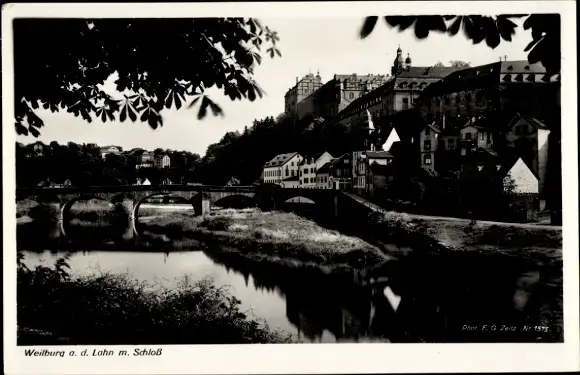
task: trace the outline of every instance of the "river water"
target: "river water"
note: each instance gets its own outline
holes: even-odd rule
[[[101,272],[125,273],[140,280],[172,287],[186,276],[191,282],[210,277],[217,286],[227,286],[232,294],[241,301],[242,311],[267,322],[270,327],[280,329],[306,342],[495,342],[544,341],[548,337],[520,333],[524,325],[539,325],[542,312],[551,308],[550,301],[558,287],[548,288],[553,272],[539,265],[511,257],[505,257],[459,254],[455,256],[411,256],[391,262],[381,269],[369,273],[364,270],[334,274],[313,267],[290,267],[272,263],[252,262],[224,252],[198,249],[180,250],[166,246],[162,248],[142,250],[137,246],[127,249],[112,249],[107,245],[86,247],[82,244],[70,246],[65,251],[56,246],[22,249],[27,267],[43,264],[50,266],[61,256],[70,253],[69,264],[74,274],[85,275]],[[484,333],[468,328],[485,326],[514,327],[520,332]],[[30,231],[20,230],[19,238]]]

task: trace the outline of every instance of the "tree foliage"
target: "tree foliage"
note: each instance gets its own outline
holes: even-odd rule
[[[275,45],[280,40],[276,32],[252,18],[201,18],[193,19],[14,19],[15,128],[18,134],[38,136],[44,121],[35,113],[40,107],[53,112],[64,110],[89,122],[98,119],[102,121],[145,121],[154,129],[163,125],[162,111],[173,108],[179,109],[184,106],[198,108],[197,119],[203,119],[210,110],[215,115],[223,114],[222,108],[205,94],[207,89],[216,87],[232,100],[246,99],[253,101],[263,96],[263,91],[253,79],[254,67],[262,62],[262,55],[266,52],[271,58],[282,55]],[[115,73],[119,74],[114,86],[121,96],[113,96],[101,86]]]
[[[73,186],[123,185],[135,183],[138,178],[143,179],[148,178],[152,183],[159,184],[168,177],[173,183],[184,183],[193,180],[193,172],[200,158],[199,155],[184,151],[161,150],[163,154],[169,155],[171,159],[171,164],[170,168],[161,169],[157,168],[136,168],[137,160],[136,156],[130,152],[124,152],[120,154],[109,153],[103,157],[100,150],[96,145],[88,144],[78,144],[70,142],[66,145],[61,145],[56,142],[46,145],[39,142],[34,144],[24,145],[18,142],[16,146],[16,182],[18,187],[34,187],[40,185],[63,184],[68,180]]]
[[[510,43],[519,26],[511,20],[515,18],[526,18],[523,24],[524,30],[531,30],[532,40],[525,49],[528,54],[528,62],[532,64],[541,62],[549,75],[559,73],[561,65],[561,47],[560,14],[534,14],[528,15],[507,14],[494,16],[471,15],[463,16],[448,15],[444,16],[385,16],[384,19],[388,26],[403,31],[411,28],[418,39],[426,39],[431,32],[446,33],[453,37],[462,29],[466,37],[476,45],[484,41],[491,48],[495,49],[502,41]],[[365,38],[372,33],[378,21],[378,16],[365,17],[360,33],[360,38]]]

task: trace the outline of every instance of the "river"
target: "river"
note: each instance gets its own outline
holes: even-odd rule
[[[71,246],[70,239],[66,251],[56,246],[36,246],[34,250],[19,246],[25,255],[25,263],[29,268],[39,264],[51,265],[61,256],[70,253],[69,264],[74,274],[85,275],[97,272],[126,273],[140,280],[172,287],[186,276],[191,282],[210,277],[217,286],[226,286],[241,303],[242,310],[267,322],[270,327],[280,329],[307,343],[370,342],[524,342],[541,340],[543,338],[511,332],[487,334],[471,331],[465,327],[500,326],[517,327],[520,331],[524,324],[539,324],[541,314],[547,307],[548,292],[543,281],[550,277],[549,270],[513,257],[504,257],[462,254],[439,256],[410,256],[389,263],[382,269],[369,274],[364,270],[335,274],[329,274],[316,267],[288,267],[273,263],[254,262],[236,257],[229,253],[194,249],[178,250],[166,244],[158,249],[153,248],[141,249],[136,244],[133,248],[113,249],[109,245],[85,247],[86,243]],[[85,234],[75,236],[70,230],[72,240],[82,238]],[[19,238],[30,231],[20,230]]]

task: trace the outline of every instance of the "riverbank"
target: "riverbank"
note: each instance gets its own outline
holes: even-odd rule
[[[546,260],[562,260],[562,229],[528,225],[530,226],[512,225],[505,223],[482,222],[478,221],[474,224],[461,220],[446,220],[442,218],[430,219],[426,217],[418,217],[402,213],[387,212],[375,214],[375,221],[380,225],[415,236],[423,237],[437,243],[443,248],[450,251],[486,252],[493,251],[508,255],[514,255],[532,258],[540,256]]]
[[[363,268],[377,265],[389,260],[389,256],[376,247],[358,238],[344,235],[332,230],[323,228],[313,222],[292,213],[276,212],[264,212],[254,209],[235,210],[228,209],[218,211],[204,217],[195,216],[190,213],[175,213],[169,216],[153,218],[142,224],[144,230],[154,234],[164,234],[171,238],[180,240],[189,239],[204,244],[208,249],[232,252],[238,252],[240,256],[248,257],[256,261],[277,261],[289,264],[295,262],[330,268],[342,268],[346,267]]]
[[[169,289],[159,285],[136,280],[127,275],[97,274],[82,277],[68,274],[67,258],[59,259],[53,267],[39,266],[33,269],[26,269],[19,256],[17,292],[18,345],[65,345],[198,344],[285,343],[295,342],[289,334],[271,329],[263,322],[247,316],[240,308],[240,301],[225,288],[218,288],[208,279],[193,283],[186,277],[181,279],[176,288]]]

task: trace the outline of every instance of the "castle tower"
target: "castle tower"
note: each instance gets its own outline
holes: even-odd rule
[[[393,76],[397,74],[401,71],[405,69],[405,62],[402,55],[402,50],[399,45],[397,51],[397,55],[394,61],[393,66],[391,70],[391,73]]]

